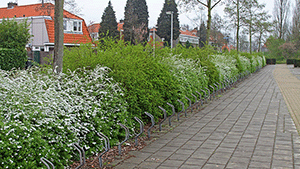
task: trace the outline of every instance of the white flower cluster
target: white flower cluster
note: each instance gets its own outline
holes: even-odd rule
[[[47,149],[46,147],[50,145],[49,152],[54,147],[60,151],[71,150],[65,148],[72,143],[80,141],[88,151],[91,145],[95,145],[90,153],[101,150],[100,139],[95,138],[95,131],[101,131],[110,136],[119,134],[116,130],[118,122],[123,122],[126,115],[126,102],[122,99],[123,93],[118,84],[113,82],[113,79],[108,77],[109,68],[98,66],[93,70],[80,69],[66,74],[54,75],[51,70],[47,70],[42,73],[40,69],[27,71],[22,70],[4,71],[0,70],[0,134],[5,134],[0,137],[0,147],[5,147],[8,149],[20,149],[28,151],[29,154],[21,155],[25,158],[30,155],[31,150],[25,150],[33,147],[29,145],[34,143],[25,143],[21,140],[35,141],[39,132],[41,137],[47,145],[36,147],[36,152],[43,151],[39,149]],[[0,159],[0,163],[7,163],[8,159],[13,160],[12,156],[17,156],[18,154],[7,153]],[[65,160],[66,157],[59,157],[61,154],[54,154],[58,159]],[[44,155],[52,155],[48,153]]]
[[[214,55],[210,57],[212,62],[213,62],[218,70],[219,70],[220,74],[219,81],[221,81],[227,78],[231,78],[236,75],[238,74],[238,70],[236,66],[236,60],[233,56],[223,55]]]
[[[180,84],[181,84],[180,88],[181,92],[184,96],[189,95],[197,90],[200,91],[199,89],[202,89],[202,87],[206,87],[208,83],[208,78],[205,73],[204,69],[201,67],[200,62],[199,60],[187,59],[181,58],[180,56],[174,55],[169,57],[165,57],[162,62],[170,66],[171,68],[170,72],[171,71],[178,81],[179,80]]]

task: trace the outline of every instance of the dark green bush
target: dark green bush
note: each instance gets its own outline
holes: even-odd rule
[[[25,63],[27,59],[27,54],[25,50],[18,49],[14,49],[0,48],[0,69],[5,70],[10,70],[13,68],[19,68],[23,69],[25,67]]]
[[[294,59],[294,67],[300,67],[300,59]]]

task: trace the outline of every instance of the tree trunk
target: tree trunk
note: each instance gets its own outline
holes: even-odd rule
[[[63,56],[64,42],[64,38],[63,19],[63,8],[64,0],[55,0],[55,11],[54,18],[55,36],[54,52],[53,65],[53,71],[58,74],[62,72],[63,62]]]
[[[237,53],[239,53],[239,36],[240,22],[240,18],[239,14],[240,16],[239,9],[239,0],[237,0],[237,28],[236,37],[237,49]]]
[[[211,0],[208,0],[207,9],[208,9],[208,13],[207,28],[207,36],[206,34],[207,42],[205,43],[209,44],[210,36],[211,22],[211,10],[212,12],[211,4]]]

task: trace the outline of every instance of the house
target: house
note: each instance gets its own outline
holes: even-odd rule
[[[37,62],[41,64],[47,63],[48,58],[53,56],[54,50],[54,5],[51,3],[43,3],[35,4],[20,6],[16,3],[9,2],[7,7],[3,8],[0,8],[0,18],[15,18],[16,21],[21,20],[27,20],[30,24],[30,32],[33,36],[30,41],[26,46],[28,53],[29,57],[33,59]],[[63,12],[64,36],[64,45],[67,47],[71,47],[78,46],[82,43],[88,43],[93,42],[89,34],[85,21],[80,17],[65,10]]]
[[[159,37],[156,32],[157,32],[157,29],[155,28],[151,28],[149,32],[149,36],[148,41],[149,44],[154,47],[153,45],[153,41],[155,41],[155,48],[162,48],[164,45],[164,39]]]
[[[88,28],[89,33],[93,40],[93,41],[97,41],[99,38],[99,30],[101,26],[100,27],[100,23],[96,23],[89,25]],[[117,29],[120,33],[120,38],[124,39],[123,38],[123,30],[124,32],[123,28],[124,22],[125,21],[121,20],[120,21],[118,24]]]
[[[182,42],[180,43],[184,45],[188,42],[187,41],[194,47],[198,47],[199,43],[199,37],[197,35],[197,31],[193,30],[194,31],[189,31],[189,30],[185,28],[181,28],[179,37],[178,38],[176,41],[176,43]]]

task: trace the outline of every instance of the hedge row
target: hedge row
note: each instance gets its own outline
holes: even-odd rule
[[[133,46],[120,42],[116,43],[109,39],[100,43],[95,48],[90,44],[64,51],[64,73],[59,76],[53,75],[51,69],[39,70],[26,70],[0,71],[0,105],[0,134],[0,165],[9,168],[37,168],[43,166],[40,161],[40,157],[45,157],[51,161],[59,168],[69,165],[77,157],[76,152],[70,145],[75,142],[79,142],[86,150],[88,156],[102,151],[101,141],[95,133],[101,131],[110,138],[112,145],[123,139],[125,133],[116,123],[124,123],[132,130],[136,129],[133,116],[144,118],[144,112],[146,111],[154,115],[156,119],[162,117],[162,113],[158,106],[166,107],[170,115],[172,109],[166,105],[167,101],[175,106],[177,110],[182,109],[176,99],[182,100],[187,105],[186,96],[194,98],[190,95],[211,84],[235,76],[239,73],[252,70],[253,67],[264,66],[264,58],[259,56],[225,55],[218,54],[209,47],[202,49],[192,48],[186,49],[179,46],[172,51],[168,48],[157,49],[154,54],[151,46]]]
[[[25,63],[27,59],[27,54],[25,50],[12,49],[4,48],[0,48],[0,69],[5,70],[10,70],[13,68],[18,68],[22,69],[25,67]]]

